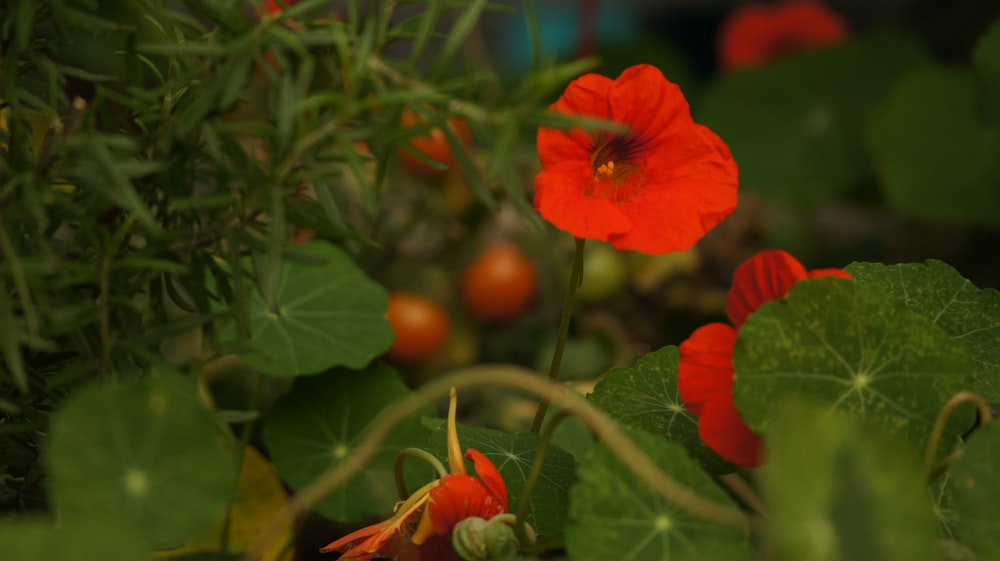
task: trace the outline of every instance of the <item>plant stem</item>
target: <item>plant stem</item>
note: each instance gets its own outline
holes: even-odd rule
[[[573,263],[561,316],[558,334],[548,374],[549,380],[556,381],[558,377],[569,329],[570,320],[573,312],[576,290],[582,281],[583,269],[583,253],[586,239],[580,238],[575,238],[575,244],[576,248]],[[537,434],[540,430],[550,402],[543,398],[539,404],[532,424],[531,431]]]
[[[987,424],[992,418],[992,413],[989,403],[975,392],[964,391],[956,394],[943,406],[936,419],[929,438],[923,461],[923,472],[928,482],[932,481],[944,470],[934,464],[941,437],[950,416],[959,406],[965,403],[971,403],[976,407],[979,414],[979,425]],[[958,456],[950,454],[941,462],[949,464]]]
[[[363,469],[398,425],[448,394],[452,387],[459,389],[484,386],[496,386],[517,389],[548,400],[580,418],[591,430],[623,463],[636,476],[667,501],[698,518],[746,532],[759,530],[762,524],[759,518],[699,494],[677,481],[666,473],[635,444],[616,422],[579,395],[568,391],[558,383],[538,377],[536,373],[526,370],[517,373],[508,364],[501,367],[487,365],[451,373],[427,383],[381,413],[358,442],[353,454],[294,495],[259,534],[243,558],[247,561],[259,559],[284,526],[306,512],[330,493],[346,483]]]
[[[572,416],[566,409],[557,412],[552,419],[546,426],[541,438],[530,469],[518,498],[514,511],[516,518],[514,528],[518,541],[522,544],[529,544],[535,541],[534,532],[528,533],[529,527],[526,520],[526,513],[530,498],[541,472],[545,456],[556,428],[562,421]]]
[[[411,457],[422,459],[433,467],[441,479],[448,475],[448,471],[440,461],[432,454],[423,449],[410,447],[400,451],[395,460],[394,467],[395,481],[400,500],[404,501],[409,498],[410,494],[407,489],[405,481],[405,476],[403,468],[405,459]]]
[[[742,477],[737,472],[719,475],[718,479],[738,498],[755,512],[763,517],[767,516],[766,508],[758,495],[751,485]]]

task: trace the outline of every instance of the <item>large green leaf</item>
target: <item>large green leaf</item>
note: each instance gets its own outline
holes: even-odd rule
[[[969,69],[926,67],[911,73],[902,80],[873,119],[870,137],[871,150],[889,202],[893,207],[919,217],[995,226],[1000,225],[1000,177],[1000,143],[996,134],[983,123],[978,115],[975,77]]]
[[[686,408],[680,398],[677,383],[679,352],[676,346],[667,346],[641,357],[632,368],[614,368],[598,383],[589,399],[613,418],[623,424],[655,434],[682,445],[711,473],[724,473],[734,471],[734,466],[724,460],[704,444],[698,433],[698,421]]]
[[[362,368],[391,345],[394,334],[385,316],[389,297],[382,287],[368,279],[345,252],[330,244],[316,242],[296,248],[298,252],[316,259],[319,263],[283,261],[275,281],[275,310],[269,309],[265,296],[255,290],[249,296],[249,316],[251,336],[241,357],[264,373],[279,376],[314,374],[335,366]],[[237,331],[234,323],[223,334],[223,338],[235,339]]]
[[[916,454],[846,415],[829,411],[825,404],[797,400],[776,405],[775,423],[768,435],[770,451],[769,461],[762,469],[762,485],[769,510],[769,546],[776,559],[823,561],[939,561],[937,530],[931,500],[926,491]]]
[[[739,532],[699,519],[667,502],[637,479],[625,465],[627,459],[617,458],[606,446],[598,445],[589,454],[578,470],[579,480],[571,490],[570,520],[564,533],[568,555],[576,561],[644,561],[658,559],[678,561],[750,560],[750,552],[746,536]],[[702,496],[722,503],[733,504],[731,500],[688,454],[685,449],[658,436],[634,429],[626,429],[630,437],[660,466],[678,481]]]
[[[767,66],[733,73],[722,78],[695,107],[698,120],[711,127],[726,141],[740,167],[740,186],[759,193],[768,200],[796,206],[814,206],[843,194],[858,184],[869,170],[864,141],[868,118],[875,104],[886,95],[897,78],[924,59],[924,54],[915,42],[902,36],[885,34],[858,38],[838,46],[796,54]]]
[[[927,318],[940,327],[966,350],[976,363],[971,389],[993,403],[1000,403],[1000,293],[993,289],[979,289],[946,263],[936,260],[929,260],[922,264],[906,264],[890,265],[856,262],[846,268],[858,282],[875,285],[900,299],[906,306]]]
[[[482,427],[469,427],[458,424],[458,435],[462,450],[473,448],[487,456],[499,469],[508,490],[510,509],[516,505],[540,443],[540,437],[532,433],[511,434]],[[540,534],[549,534],[561,530],[565,521],[568,504],[569,490],[575,479],[576,462],[572,455],[556,446],[550,446],[543,461],[541,474],[533,490],[526,515],[527,521]],[[431,435],[429,444],[431,450],[443,460],[447,458],[445,425],[441,423]]]
[[[970,437],[965,448],[951,470],[951,485],[954,492],[954,527],[958,537],[977,553],[976,561],[1000,561],[1000,535],[997,531],[997,522],[1000,518],[1000,422],[995,421],[986,424]]]
[[[337,369],[316,376],[302,377],[296,380],[291,390],[276,402],[264,421],[263,438],[274,465],[285,482],[294,488],[300,488],[312,482],[326,470],[349,459],[352,451],[368,426],[377,415],[410,392],[394,370],[379,361],[360,371]],[[371,514],[388,515],[398,498],[394,481],[394,461],[400,450],[426,442],[427,431],[421,427],[419,418],[413,418],[397,428],[363,472],[333,493],[317,506],[317,511],[334,519],[345,521],[358,521]]]
[[[51,478],[51,500],[64,520],[127,519],[152,545],[162,547],[182,545],[184,540],[207,526],[221,514],[235,490],[236,463],[227,450],[212,413],[199,401],[194,384],[165,373],[141,381],[119,382],[81,389],[53,419],[51,436],[43,457]]]
[[[938,411],[954,394],[969,387],[975,364],[963,347],[933,323],[876,287],[844,279],[827,277],[801,281],[792,288],[786,298],[765,303],[741,327],[734,352],[734,399],[749,427],[766,436],[775,424],[774,404],[791,395],[805,395],[882,428],[906,442],[912,448],[922,453]],[[971,411],[961,410],[949,423],[944,442],[946,448],[972,423]]]
[[[76,520],[72,522],[61,522],[57,525],[41,519],[6,520],[0,526],[0,540],[4,558],[13,561],[45,561],[62,560],[85,561],[151,561],[153,557],[141,538],[130,525],[119,525],[108,519],[95,518],[88,520]]]

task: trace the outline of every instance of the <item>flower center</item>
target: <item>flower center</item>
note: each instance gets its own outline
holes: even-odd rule
[[[638,139],[622,136],[617,136],[597,142],[590,158],[593,174],[591,180],[584,190],[584,196],[590,198],[600,198],[617,205],[622,205],[641,192],[645,182],[639,166],[634,162],[642,147]]]

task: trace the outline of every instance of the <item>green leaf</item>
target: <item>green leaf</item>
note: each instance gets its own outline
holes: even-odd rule
[[[588,399],[620,423],[663,437],[667,440],[682,445],[711,473],[724,473],[733,471],[734,467],[705,445],[698,434],[698,421],[686,408],[680,398],[677,383],[677,368],[679,353],[676,346],[667,346],[641,357],[632,368],[614,368],[597,385]]]
[[[597,445],[578,469],[579,481],[571,489],[570,520],[565,530],[566,550],[574,561],[605,561],[611,559],[626,561],[643,561],[657,559],[679,561],[750,560],[747,537],[738,531],[722,527],[698,518],[665,501],[642,483],[604,445]],[[731,500],[680,446],[639,430],[627,429],[629,436],[659,465],[678,481],[704,497],[726,504],[733,504]]]
[[[938,220],[955,220],[975,224],[997,226],[1000,222],[1000,161],[995,157],[1000,151],[997,134],[985,126],[976,113],[976,83],[972,72],[966,69],[926,67],[909,74],[891,94],[873,120],[870,135],[871,150],[889,202],[896,209],[919,217]]]
[[[69,521],[116,519],[128,520],[152,545],[162,547],[181,545],[183,540],[210,523],[222,513],[235,489],[236,462],[229,453],[211,412],[201,402],[193,385],[172,374],[161,374],[144,380],[87,387],[79,391],[53,419],[51,436],[44,454],[45,464],[51,476],[51,498],[62,519]]]
[[[323,264],[283,261],[277,274],[275,298],[278,310],[269,310],[261,292],[255,291],[249,295],[249,316],[251,335],[247,345],[252,350],[239,354],[250,364],[268,375],[283,376],[318,373],[335,366],[362,367],[390,347],[394,332],[385,317],[389,297],[382,287],[368,279],[345,252],[330,244],[315,242],[297,248],[298,252],[318,258]],[[236,325],[230,325],[222,336],[231,341],[236,335]]]
[[[951,484],[954,491],[954,526],[959,538],[977,553],[976,561],[1000,561],[1000,535],[997,531],[997,522],[1000,518],[1000,422],[992,421],[981,427],[970,437],[962,453],[951,469]]]
[[[768,433],[770,454],[768,463],[762,468],[762,485],[769,510],[770,544],[775,558],[820,561],[864,560],[869,561],[938,561],[938,535],[931,502],[925,487],[916,456],[896,441],[885,438],[845,415],[829,411],[824,404],[797,400],[781,404],[772,431]]]
[[[727,74],[695,105],[697,120],[712,128],[729,146],[740,167],[740,184],[769,200],[796,207],[811,207],[840,196],[855,186],[869,171],[864,141],[868,118],[876,103],[886,95],[895,81],[908,69],[920,62],[925,56],[917,43],[901,35],[884,34],[858,38],[834,47],[800,53],[764,67]]]
[[[761,306],[741,327],[734,352],[734,400],[748,426],[765,436],[775,426],[774,404],[791,395],[803,395],[881,427],[922,454],[938,411],[954,394],[968,388],[975,365],[964,349],[941,329],[876,287],[844,279],[825,277],[798,282],[783,300],[774,300]],[[972,424],[971,411],[961,410],[949,423],[943,440],[945,449]]]
[[[381,412],[409,394],[409,390],[394,370],[379,361],[360,371],[337,369],[315,376],[298,378],[290,391],[278,400],[264,420],[263,438],[274,465],[283,480],[293,488],[301,488],[312,482],[325,471],[349,459],[351,452],[370,424]],[[397,428],[362,473],[330,495],[315,508],[320,513],[340,521],[359,521],[370,515],[387,515],[398,500],[393,476],[395,456],[403,449],[425,441],[427,432],[421,426],[419,418],[413,418]]]
[[[875,263],[853,263],[846,268],[858,282],[877,286],[898,298],[909,308],[930,320],[944,330],[953,340],[962,345],[976,363],[971,389],[992,403],[1000,403],[1000,293],[993,289],[979,289],[948,264],[937,260],[929,260],[921,264],[886,265]]]
[[[1000,20],[997,20],[979,41],[972,54],[973,68],[977,75],[980,94],[980,103],[977,107],[980,111],[985,121],[994,126],[1000,125]]]
[[[470,448],[478,450],[490,459],[500,471],[508,491],[509,504],[511,509],[516,505],[540,443],[540,437],[533,433],[522,433],[512,434],[481,427],[469,427],[458,424],[458,435],[463,452]],[[561,530],[565,522],[570,488],[575,480],[576,462],[572,455],[556,446],[550,446],[543,461],[542,470],[531,496],[526,517],[529,524],[540,534],[551,534]],[[440,424],[429,437],[429,449],[443,460],[447,460],[446,437],[446,425]]]
[[[3,546],[3,558],[18,561],[50,561],[54,560],[95,561],[148,561],[153,558],[140,536],[132,531],[133,527],[98,518],[88,520],[60,521],[57,526],[47,521],[39,519],[5,520],[0,527],[0,542]]]

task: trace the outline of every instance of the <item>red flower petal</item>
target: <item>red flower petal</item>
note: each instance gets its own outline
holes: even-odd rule
[[[473,461],[473,466],[477,474],[482,481],[489,492],[497,499],[505,511],[508,505],[508,496],[505,483],[499,471],[493,463],[484,455],[477,450],[471,448],[466,451],[465,458]]]
[[[732,354],[737,335],[736,329],[721,323],[713,323],[698,328],[679,347],[678,379],[677,381],[680,397],[689,411],[696,416],[702,415],[704,406],[707,402],[720,399],[731,399],[733,376]]]
[[[807,272],[807,278],[815,278],[829,276],[846,279],[852,279],[852,276],[845,270],[837,268],[828,268],[824,269],[818,269]]]
[[[762,441],[743,421],[730,396],[723,398],[711,400],[703,406],[699,424],[699,435],[709,447],[727,461],[745,467],[754,467],[761,464],[764,454],[764,446]]]
[[[679,135],[685,135],[693,124],[688,103],[678,86],[668,81],[655,66],[641,64],[625,69],[613,83],[607,96],[607,102],[610,108],[609,118],[614,121],[627,124],[631,127],[629,135],[639,138],[644,142],[663,142]]]
[[[848,26],[844,19],[821,3],[813,0],[794,0],[771,6],[759,4],[743,4],[734,9],[719,28],[718,45],[720,67],[726,69],[760,65],[788,54],[809,48],[837,43],[848,36]]]
[[[622,212],[620,207],[600,198],[586,197],[581,186],[592,180],[593,170],[589,165],[589,153],[586,159],[580,159],[559,164],[542,171],[536,178],[534,204],[536,208],[548,221],[580,238],[608,240],[613,236],[627,232],[633,227],[629,218]]]
[[[341,556],[342,559],[370,560],[376,557],[394,557],[402,544],[402,536],[397,525],[392,518],[363,528],[349,534],[323,547],[319,550],[322,554],[347,549]]]
[[[610,108],[607,100],[613,82],[609,78],[595,74],[586,74],[570,83],[560,98],[550,107],[551,111],[569,114],[583,114],[605,119],[611,119]],[[543,169],[573,161],[582,161],[588,164],[594,141],[593,135],[580,129],[572,129],[568,131],[541,127],[538,131],[537,140],[537,149]]]
[[[632,249],[647,253],[664,253],[688,249],[735,208],[737,195],[737,169],[728,149],[714,133],[692,121],[689,107],[679,88],[667,80],[654,66],[638,65],[625,70],[615,81],[591,73],[572,82],[551,110],[612,120],[630,126],[628,133],[586,133],[578,129],[567,131],[539,128],[537,147],[543,168],[535,180],[535,207],[546,220],[580,238],[607,240],[619,249]]]
[[[435,531],[438,535],[449,535],[457,523],[467,518],[475,516],[489,520],[494,516],[505,511],[504,505],[486,487],[479,479],[468,475],[450,474],[441,479],[441,484],[431,490],[427,509]]]
[[[763,303],[784,297],[794,283],[807,277],[806,269],[795,257],[782,250],[766,250],[760,252],[738,266],[733,275],[732,286],[727,297],[727,315],[738,329],[750,314],[757,310]]]

